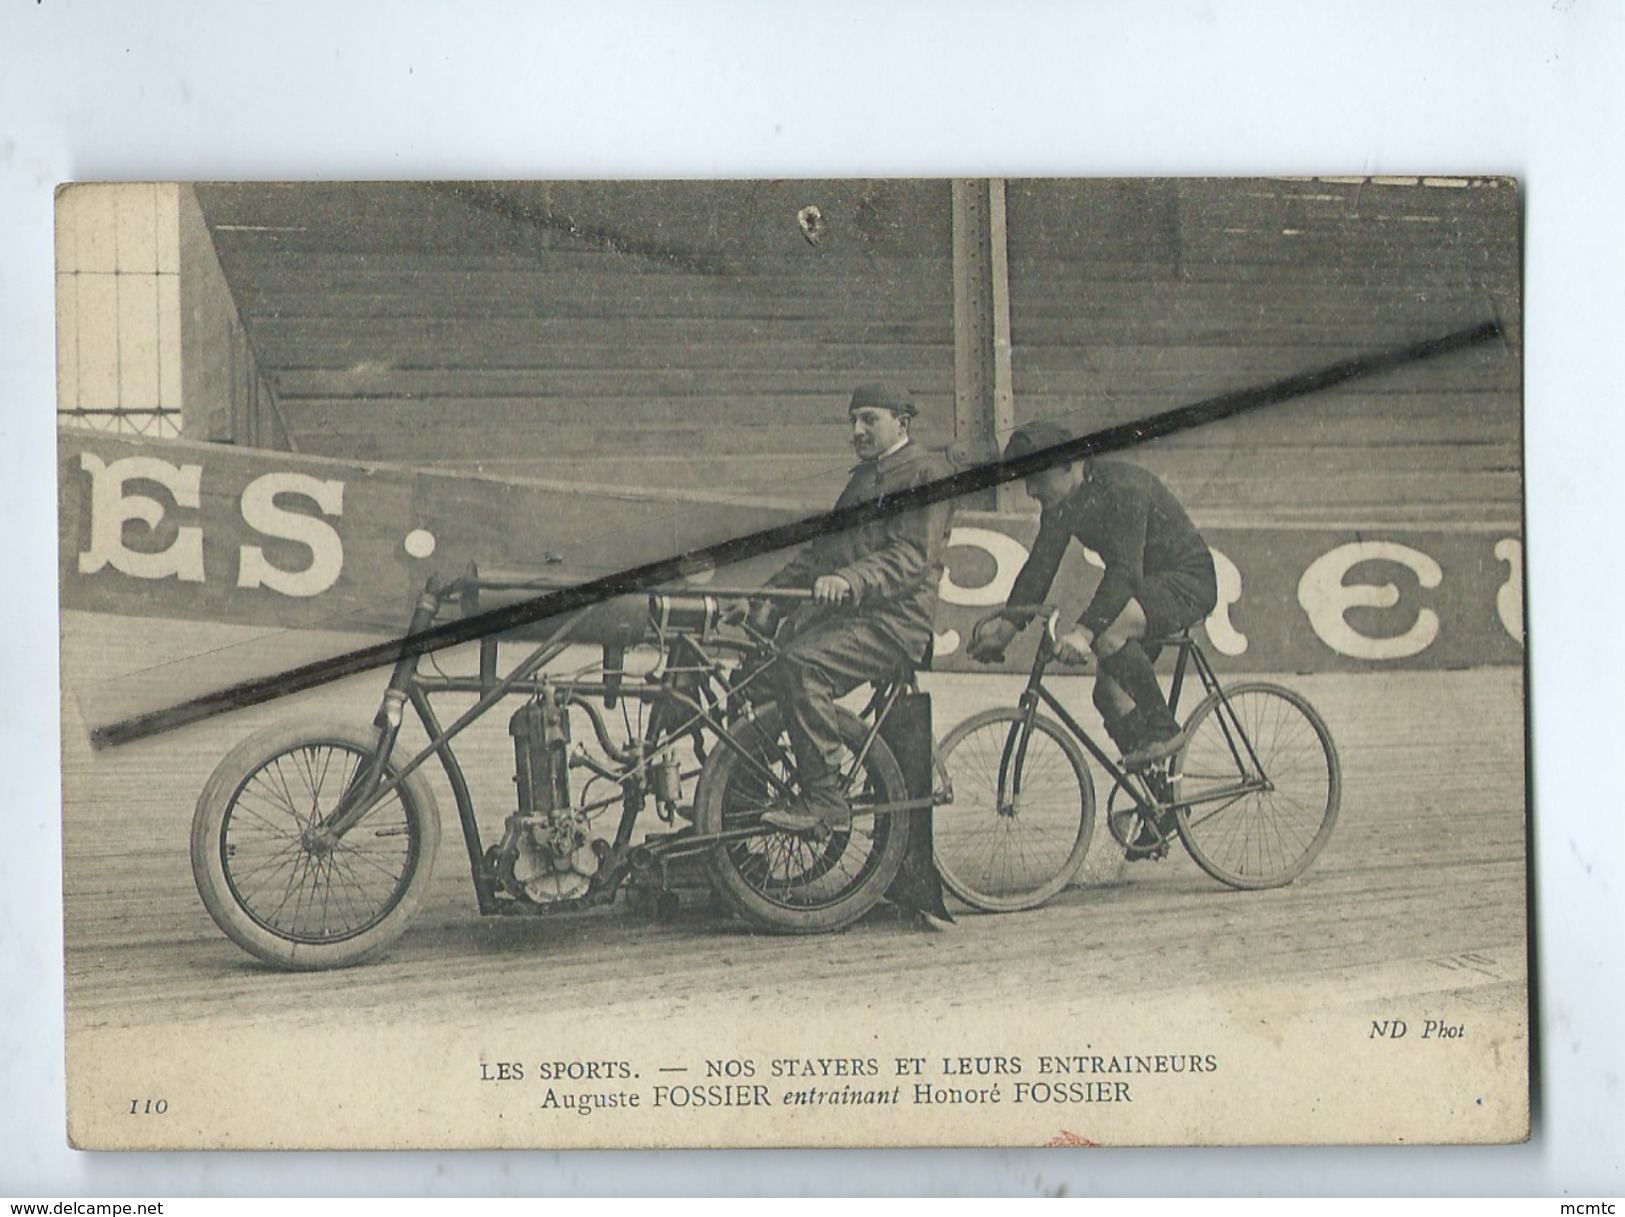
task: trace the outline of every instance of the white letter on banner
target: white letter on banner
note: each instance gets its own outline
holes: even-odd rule
[[[1216,606],[1205,622],[1206,631],[1210,642],[1224,655],[1235,656],[1245,653],[1248,647],[1248,638],[1233,627],[1229,614],[1229,607],[1240,600],[1242,592],[1242,578],[1238,567],[1225,554],[1209,547],[1216,571],[1218,595]]]
[[[260,546],[244,545],[240,547],[237,587],[254,589],[263,585],[288,596],[309,597],[325,591],[337,581],[343,566],[342,540],[334,527],[312,516],[286,511],[274,504],[277,494],[298,494],[312,499],[326,516],[342,515],[344,482],[325,481],[300,473],[271,473],[255,479],[243,491],[240,504],[243,520],[253,529],[268,536],[296,542],[309,548],[313,559],[303,571],[285,571],[269,563]]]
[[[1508,564],[1509,569],[1507,579],[1498,590],[1496,598],[1497,613],[1508,634],[1522,646],[1524,642],[1522,545],[1518,539],[1507,538],[1497,542],[1494,551],[1496,558]]]
[[[1299,582],[1298,598],[1319,638],[1338,653],[1359,659],[1398,659],[1419,653],[1430,645],[1439,631],[1438,615],[1425,608],[1419,611],[1412,627],[1400,636],[1373,639],[1351,628],[1344,619],[1347,610],[1354,607],[1390,608],[1398,604],[1401,595],[1395,584],[1343,584],[1343,578],[1353,566],[1365,561],[1386,560],[1404,565],[1415,573],[1422,587],[1432,589],[1442,582],[1442,570],[1431,557],[1407,546],[1384,542],[1356,542],[1339,546],[1311,563]]]
[[[124,483],[135,478],[159,483],[171,493],[178,508],[199,509],[202,466],[193,465],[176,466],[155,458],[132,456],[105,463],[92,452],[80,452],[81,468],[92,475],[90,548],[78,555],[78,570],[90,575],[109,565],[123,574],[142,579],[176,578],[181,581],[203,583],[204,577],[202,528],[195,526],[179,527],[175,541],[162,552],[142,552],[129,549],[123,544],[123,525],[134,519],[155,530],[165,514],[165,506],[147,495],[124,495]]]
[[[969,589],[954,583],[949,572],[945,567],[939,589],[940,595],[945,603],[958,606],[985,607],[1005,604],[1016,576],[1029,555],[1027,549],[1010,536],[993,530],[969,527],[953,527],[947,542],[948,547],[963,546],[978,548],[990,555],[995,563],[994,575],[987,583]]]

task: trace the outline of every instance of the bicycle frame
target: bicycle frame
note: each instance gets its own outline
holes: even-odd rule
[[[543,670],[572,644],[568,632],[579,614],[565,621],[503,676],[498,676],[500,638],[480,640],[478,676],[427,675],[418,670],[418,656],[408,649],[397,660],[374,722],[379,742],[321,831],[340,838],[380,799],[392,793],[432,757],[438,760],[454,796],[480,914],[561,912],[610,901],[631,872],[657,869],[667,861],[772,830],[748,827],[701,835],[690,825],[669,833],[651,833],[635,848],[630,840],[650,795],[649,765],[685,739],[694,739],[703,760],[705,739],[735,752],[775,793],[792,798],[796,791],[738,739],[725,715],[737,708],[745,722],[755,721],[755,707],[743,694],[773,660],[756,667],[742,683],[730,684],[723,678],[732,672],[713,650],[771,650],[771,641],[747,626],[739,642],[710,638],[714,649],[707,651],[705,633],[674,628],[657,636],[663,654],[655,683],[629,684],[623,669],[604,668],[599,679],[549,677]],[[451,744],[465,729],[510,696],[546,700],[583,711],[609,766],[583,753],[571,760],[621,787],[622,812],[606,856],[584,894],[538,905],[504,897],[480,830],[468,781]],[[472,575],[445,585],[431,579],[417,600],[406,637],[428,630],[446,604],[461,602],[483,588],[516,586]],[[903,680],[880,683],[863,716],[870,724],[846,781],[860,770],[896,701],[914,682],[911,673]],[[612,708],[621,699],[650,707],[641,738],[619,747],[593,698]],[[429,740],[386,779],[408,704],[416,715]],[[446,694],[475,695],[475,703],[444,727],[430,698]],[[805,599],[805,592],[707,589],[707,597]],[[870,809],[869,813],[910,811],[932,805],[928,798]],[[661,822],[672,823],[671,810],[662,810]],[[587,805],[599,811],[617,800]]]
[[[1021,793],[1007,777],[1022,772],[1026,749],[1040,705],[1048,708],[1112,779],[1114,786],[1126,793],[1138,811],[1149,816],[1156,811],[1159,802],[1149,794],[1143,778],[1122,768],[1043,683],[1044,674],[1055,657],[1052,630],[1047,628],[1040,640],[1029,676],[1018,703],[1022,713],[1021,730],[1007,739],[1000,763],[999,789],[1009,789],[1012,800]],[[1229,800],[1261,788],[1271,788],[1253,744],[1240,725],[1207,656],[1188,632],[1144,641],[1146,646],[1174,648],[1177,654],[1169,695],[1169,708],[1177,716],[1187,677],[1193,670],[1205,697],[1216,697],[1222,709],[1217,717],[1239,775],[1257,775],[1256,781],[1245,777],[1234,786],[1205,789],[1193,796],[1179,799],[1180,806]],[[1045,605],[1035,609],[1019,611],[1050,612]]]

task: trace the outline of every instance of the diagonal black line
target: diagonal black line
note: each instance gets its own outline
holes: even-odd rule
[[[1492,320],[1436,338],[1362,356],[1111,427],[1011,460],[981,465],[874,500],[759,531],[430,628],[409,637],[384,642],[238,684],[161,709],[120,720],[91,732],[92,747],[101,748],[143,739],[235,709],[248,707],[396,662],[586,608],[616,596],[644,591],[708,567],[723,566],[808,542],[814,538],[1012,482],[1051,467],[1115,451],[1499,338],[1500,326]],[[553,640],[561,642],[569,628],[563,622]]]

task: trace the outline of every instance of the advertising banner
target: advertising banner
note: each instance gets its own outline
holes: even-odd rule
[[[433,573],[449,578],[469,568],[560,566],[588,577],[675,554],[801,515],[783,504],[517,482],[173,441],[134,440],[64,433],[59,447],[60,573],[64,609],[272,625],[402,628],[412,594]],[[1261,525],[1203,529],[1215,558],[1221,599],[1200,630],[1216,665],[1235,672],[1449,668],[1522,663],[1522,541],[1515,529],[1488,526],[1377,528]],[[951,534],[938,623],[936,666],[966,668],[963,646],[977,620],[1004,603],[1038,528],[1034,517],[960,511]],[[1100,574],[1096,556],[1075,546],[1048,597],[1070,622],[1086,605]],[[771,556],[725,571],[717,582],[748,587],[783,561]],[[1018,644],[1008,659],[1013,671],[1023,666],[1031,651]]]

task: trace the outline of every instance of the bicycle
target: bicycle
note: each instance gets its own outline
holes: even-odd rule
[[[1138,770],[1126,770],[1081,726],[1042,682],[1055,653],[1057,611],[1049,606],[1021,606],[1004,612],[1048,619],[1018,705],[974,714],[949,732],[939,749],[933,850],[944,883],[961,901],[984,911],[1016,911],[1037,907],[1064,889],[1082,866],[1092,841],[1097,802],[1085,751],[1112,782],[1107,801],[1107,828],[1131,857],[1163,858],[1175,834],[1201,869],[1228,887],[1252,890],[1282,886],[1302,875],[1323,849],[1337,821],[1341,790],[1340,763],[1329,730],[1312,704],[1292,690],[1260,680],[1222,686],[1198,641],[1188,631],[1146,640],[1146,645],[1171,648],[1177,655],[1168,703],[1177,715],[1189,672],[1195,672],[1204,694],[1185,722],[1186,743],[1168,762]],[[1039,712],[1046,707],[1060,722]]]

